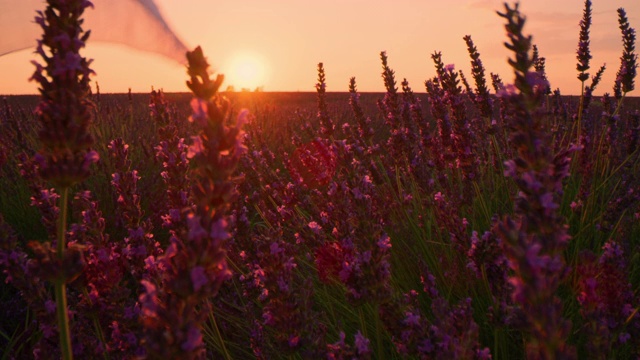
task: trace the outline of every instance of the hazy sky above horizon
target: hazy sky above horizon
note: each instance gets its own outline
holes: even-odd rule
[[[504,21],[494,13],[505,9],[502,0],[451,0],[447,1],[411,0],[326,0],[322,2],[299,0],[245,0],[241,1],[175,0],[155,0],[166,21],[189,48],[201,45],[215,72],[224,73],[227,79],[223,88],[232,84],[235,88],[263,86],[265,91],[315,91],[317,62],[324,62],[328,91],[348,91],[349,78],[355,76],[359,91],[384,91],[379,53],[386,51],[399,83],[406,77],[415,92],[424,92],[424,81],[434,76],[435,71],[430,56],[434,51],[442,51],[444,63],[453,63],[470,78],[470,61],[462,36],[472,35],[487,71],[500,74],[505,82],[511,82],[513,77],[506,61],[510,54],[503,46],[505,40]],[[525,33],[531,34],[541,53],[546,59],[546,69],[553,88],[559,87],[563,94],[580,94],[580,85],[577,76],[575,55],[584,0],[522,0],[520,8],[527,18]],[[170,92],[188,91],[184,84],[187,78],[184,66],[161,56],[114,44],[94,43],[90,41],[83,55],[94,59],[93,67],[102,92],[149,92],[152,86]],[[593,23],[591,29],[591,76],[602,64],[607,63],[607,70],[596,94],[611,91],[622,48],[616,8],[624,7],[633,28],[640,29],[640,0],[594,0],[593,5]],[[36,58],[30,49],[0,57],[0,94],[36,93],[37,84],[28,82],[34,68],[30,61]],[[636,90],[630,94],[639,97],[640,91]],[[640,79],[636,79],[636,89],[640,88]]]

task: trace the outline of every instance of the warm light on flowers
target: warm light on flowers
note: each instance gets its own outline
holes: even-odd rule
[[[80,16],[88,0],[48,0],[49,8],[37,16],[44,33],[37,50],[42,59],[33,76],[41,86],[41,98],[34,115],[28,98],[8,96],[0,103],[0,281],[6,282],[0,293],[0,354],[3,358],[218,359],[513,359],[638,358],[640,354],[638,223],[640,216],[640,113],[638,100],[630,97],[636,75],[635,31],[623,10],[617,11],[623,50],[613,93],[596,99],[593,92],[607,69],[591,70],[590,23],[606,13],[586,0],[576,49],[578,78],[572,81],[585,89],[579,98],[563,96],[547,72],[557,53],[534,44],[518,5],[507,4],[496,19],[504,22],[513,77],[500,78],[480,57],[493,47],[468,35],[457,39],[471,60],[452,64],[448,53],[431,52],[434,69],[417,87],[405,75],[396,51],[380,52],[381,67],[373,75],[385,93],[358,92],[355,77],[335,79],[324,73],[337,62],[318,63],[315,93],[233,93],[222,75],[213,75],[200,46],[186,54],[189,97],[154,89],[148,94],[102,94],[89,92],[89,62],[79,55],[87,36]],[[238,79],[256,79],[260,76],[259,56],[238,57],[226,71],[231,85]],[[222,18],[209,15],[200,30],[214,28]],[[93,178],[88,168],[101,154]],[[389,23],[379,21],[378,28],[389,32]]]

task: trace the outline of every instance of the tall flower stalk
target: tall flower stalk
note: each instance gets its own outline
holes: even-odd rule
[[[584,93],[584,87],[585,81],[589,79],[589,73],[587,72],[590,68],[589,62],[592,58],[589,47],[590,43],[589,36],[590,28],[592,21],[591,14],[592,16],[591,4],[591,0],[585,0],[585,7],[583,11],[583,17],[580,22],[580,27],[579,40],[577,54],[577,69],[579,73],[578,78],[582,83],[582,90]]]
[[[509,280],[513,287],[512,298],[522,309],[526,319],[526,327],[529,333],[526,349],[528,359],[569,359],[575,357],[575,349],[567,344],[571,323],[562,317],[562,304],[556,293],[567,272],[563,252],[570,239],[568,228],[558,210],[563,187],[562,181],[569,175],[570,152],[575,148],[553,153],[547,127],[547,113],[540,106],[548,85],[538,72],[532,70],[535,60],[530,54],[532,37],[523,35],[525,19],[520,13],[517,4],[512,8],[507,4],[505,13],[498,13],[508,22],[505,26],[509,40],[505,46],[515,54],[509,61],[515,73],[515,86],[508,85],[500,94],[507,103],[506,119],[511,129],[510,141],[514,149],[514,159],[505,162],[505,175],[514,179],[519,191],[515,203],[515,219],[508,217],[493,227],[505,243],[503,248],[513,274]]]
[[[614,95],[618,101],[618,105],[614,115],[617,114],[621,106],[624,96],[635,89],[635,78],[637,74],[638,62],[637,64],[638,56],[635,52],[636,33],[635,29],[630,26],[625,10],[622,8],[617,9],[618,15],[619,29],[621,30],[623,46],[623,52],[620,59],[621,60],[620,67],[616,75],[616,80],[614,86]]]
[[[489,94],[489,90],[486,84],[485,69],[481,60],[480,55],[470,35],[466,35],[464,38],[471,60],[471,71],[476,87],[475,92],[472,96],[472,99],[480,111],[483,118],[490,118],[492,115],[492,103]]]
[[[199,127],[199,134],[193,137],[187,156],[192,167],[189,176],[192,183],[191,192],[194,206],[183,209],[180,215],[186,226],[171,231],[171,243],[164,255],[147,261],[156,263],[165,270],[158,279],[141,280],[145,289],[140,297],[143,324],[146,329],[144,344],[152,358],[169,358],[192,359],[201,358],[206,354],[201,328],[210,309],[208,300],[216,295],[222,283],[231,277],[226,258],[225,244],[228,239],[226,211],[231,200],[235,195],[235,185],[231,177],[245,149],[241,142],[241,127],[248,115],[246,111],[241,112],[234,127],[225,125],[229,119],[229,103],[217,94],[224,77],[220,74],[213,81],[209,76],[209,66],[200,47],[187,54],[189,80],[187,84],[194,94],[191,104],[193,112],[190,120]]]
[[[93,105],[89,98],[90,90],[89,83],[92,72],[89,66],[91,61],[81,56],[80,52],[89,36],[89,32],[84,32],[82,28],[83,21],[81,17],[85,9],[94,5],[88,0],[49,0],[44,12],[38,11],[35,21],[43,29],[43,36],[38,42],[36,51],[42,58],[44,64],[33,61],[36,69],[31,79],[39,82],[41,98],[36,113],[42,125],[39,135],[42,146],[36,158],[40,165],[40,175],[54,185],[60,194],[60,211],[58,219],[55,255],[57,256],[54,282],[61,350],[64,359],[72,359],[72,352],[66,301],[66,284],[70,279],[70,274],[64,267],[68,257],[78,252],[66,250],[66,231],[68,200],[70,187],[88,177],[90,165],[98,160],[98,154],[90,149],[93,140],[87,129],[92,121]]]
[[[327,138],[331,138],[333,135],[335,130],[335,126],[333,122],[329,116],[326,101],[326,81],[323,63],[318,63],[318,83],[316,84],[316,88],[318,96],[318,117],[321,127],[320,131],[323,137]]]
[[[582,135],[582,119],[585,102],[585,81],[589,79],[589,73],[587,72],[590,68],[590,61],[592,58],[590,51],[590,45],[589,34],[592,21],[592,13],[591,6],[592,4],[590,0],[585,0],[585,4],[583,12],[583,17],[580,22],[580,27],[579,40],[577,52],[577,58],[578,62],[576,67],[579,73],[577,77],[581,82],[581,94],[579,107],[577,115],[577,138],[579,142]]]

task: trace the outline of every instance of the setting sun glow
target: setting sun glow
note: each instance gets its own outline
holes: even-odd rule
[[[430,55],[441,51],[445,64],[455,64],[455,69],[470,74],[470,60],[463,37],[471,34],[487,72],[498,74],[506,83],[513,82],[513,74],[507,62],[511,52],[502,44],[506,41],[504,23],[495,11],[504,11],[504,0],[467,0],[433,1],[400,0],[392,2],[381,0],[326,1],[321,7],[310,7],[305,1],[287,0],[276,1],[252,0],[238,1],[174,0],[96,0],[98,5],[87,13],[102,14],[101,4],[113,4],[114,10],[131,8],[119,17],[104,15],[103,30],[87,21],[86,28],[92,30],[84,56],[94,60],[92,81],[99,82],[102,92],[147,92],[151,86],[170,92],[187,92],[184,82],[184,51],[178,51],[177,60],[158,54],[170,49],[174,35],[190,50],[199,45],[209,55],[212,71],[225,75],[223,90],[231,86],[237,91],[264,87],[265,92],[315,91],[317,63],[322,62],[326,69],[328,91],[347,92],[350,77],[356,77],[358,90],[362,92],[385,92],[385,87],[380,75],[380,51],[387,51],[390,65],[400,81],[406,78],[413,91],[425,93],[424,81],[436,75]],[[579,25],[585,0],[522,0],[519,7],[527,16],[525,32],[532,35],[542,57],[546,59],[546,74],[553,89],[560,88],[564,95],[579,95],[583,88],[575,73]],[[31,47],[0,56],[0,69],[3,69],[0,94],[37,94],[37,84],[32,81],[34,53],[40,31],[33,20],[36,10],[43,7],[45,0],[1,0],[0,7],[0,28],[9,29],[0,38],[0,45]],[[629,14],[632,27],[638,28],[640,16],[640,1],[636,0],[593,1],[590,77],[603,64],[607,64],[601,84],[596,90],[596,97],[611,91],[620,63],[622,45],[616,10],[622,6]],[[146,7],[145,3],[155,3],[158,9],[147,16],[139,15]],[[166,23],[152,28],[153,22],[161,14]],[[108,44],[98,40],[110,37],[126,37]],[[629,96],[640,96],[640,89],[635,89]],[[125,45],[137,43],[137,51]],[[26,8],[23,12],[15,13],[15,8]],[[170,27],[176,34],[166,34]]]
[[[247,89],[252,91],[259,87],[263,87],[267,79],[267,70],[264,59],[260,55],[249,53],[241,53],[232,57],[224,70],[226,84],[232,86],[237,90]]]

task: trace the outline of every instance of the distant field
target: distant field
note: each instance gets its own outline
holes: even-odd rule
[[[314,354],[320,344],[338,344],[343,330],[350,342],[367,340],[375,357],[395,358],[418,354],[420,338],[444,339],[447,335],[469,342],[467,350],[487,347],[499,359],[524,357],[522,339],[528,335],[510,320],[494,316],[517,316],[507,280],[515,276],[501,252],[510,251],[500,234],[499,218],[513,215],[518,186],[501,168],[512,155],[509,127],[498,98],[494,98],[493,119],[499,121],[497,131],[486,128],[491,119],[480,121],[474,102],[462,95],[470,154],[443,136],[443,131],[463,132],[452,117],[449,130],[434,115],[438,109],[427,94],[399,98],[396,121],[406,130],[395,129],[379,106],[389,108],[388,93],[361,93],[357,102],[372,131],[370,139],[358,135],[365,125],[350,106],[351,93],[264,93],[224,93],[232,105],[232,118],[243,108],[249,109],[254,118],[245,126],[248,151],[240,162],[235,181],[239,195],[230,206],[230,231],[233,235],[225,250],[234,273],[212,303],[212,316],[203,327],[207,351],[217,357],[250,358],[261,352],[277,357],[285,353]],[[585,260],[585,253],[608,260],[605,245],[623,248],[626,269],[606,281],[619,282],[619,297],[629,300],[640,279],[640,259],[635,256],[640,230],[633,216],[640,212],[639,201],[629,189],[637,189],[638,150],[633,150],[634,115],[640,107],[639,98],[625,98],[618,122],[604,121],[607,111],[596,98],[584,116],[585,147],[554,200],[572,238],[563,256],[571,272],[559,291],[565,307],[563,314],[580,330],[595,320],[578,302],[587,280],[600,265]],[[72,190],[90,190],[104,221],[104,232],[120,254],[133,239],[127,219],[132,209],[140,209],[142,229],[165,250],[169,244],[171,227],[162,224],[174,175],[162,176],[162,171],[187,171],[164,166],[157,144],[183,138],[188,145],[198,129],[189,121],[191,94],[164,94],[164,102],[152,101],[150,94],[93,94],[96,106],[92,132],[100,159],[90,179]],[[6,224],[16,231],[19,248],[26,249],[27,241],[50,237],[39,206],[28,206],[39,190],[19,173],[21,154],[31,157],[38,148],[37,96],[6,96],[0,110],[0,134],[3,146],[0,186],[0,211]],[[26,349],[43,346],[41,329],[24,321],[37,316],[9,283],[1,287],[0,342],[10,353],[25,354]],[[553,149],[562,150],[576,124],[571,115],[579,109],[580,97],[548,98],[543,99],[545,138]],[[130,190],[114,187],[112,174],[136,169],[139,180]],[[128,144],[128,167],[123,167],[106,146],[118,137]],[[585,356],[592,332],[569,334],[569,340]],[[74,306],[82,307],[82,284],[70,286]],[[140,204],[128,209],[117,198],[136,195]],[[327,120],[336,126],[329,139],[320,133]],[[96,327],[76,320],[73,325],[92,335]],[[136,286],[121,277],[121,286],[136,293]],[[421,314],[418,325],[409,325],[409,314]],[[108,331],[109,317],[100,317],[101,331]],[[357,346],[345,344],[343,350],[355,355]],[[407,349],[399,343],[408,330],[414,335],[406,339]],[[636,331],[619,322],[615,331]],[[150,113],[150,101],[165,114]],[[281,319],[272,323],[263,319],[273,313]],[[616,353],[629,354],[634,350],[624,345]],[[421,108],[420,119],[405,111]],[[389,251],[379,242],[387,237],[391,240]],[[282,262],[292,261],[296,269],[286,270]],[[91,344],[95,336],[73,338]],[[76,207],[70,222],[81,221]],[[175,134],[162,129],[175,124]],[[285,258],[272,251],[281,247]],[[123,326],[138,326],[121,319]],[[361,290],[366,298],[353,297]],[[424,280],[433,273],[433,283]],[[358,271],[347,264],[358,263]]]

